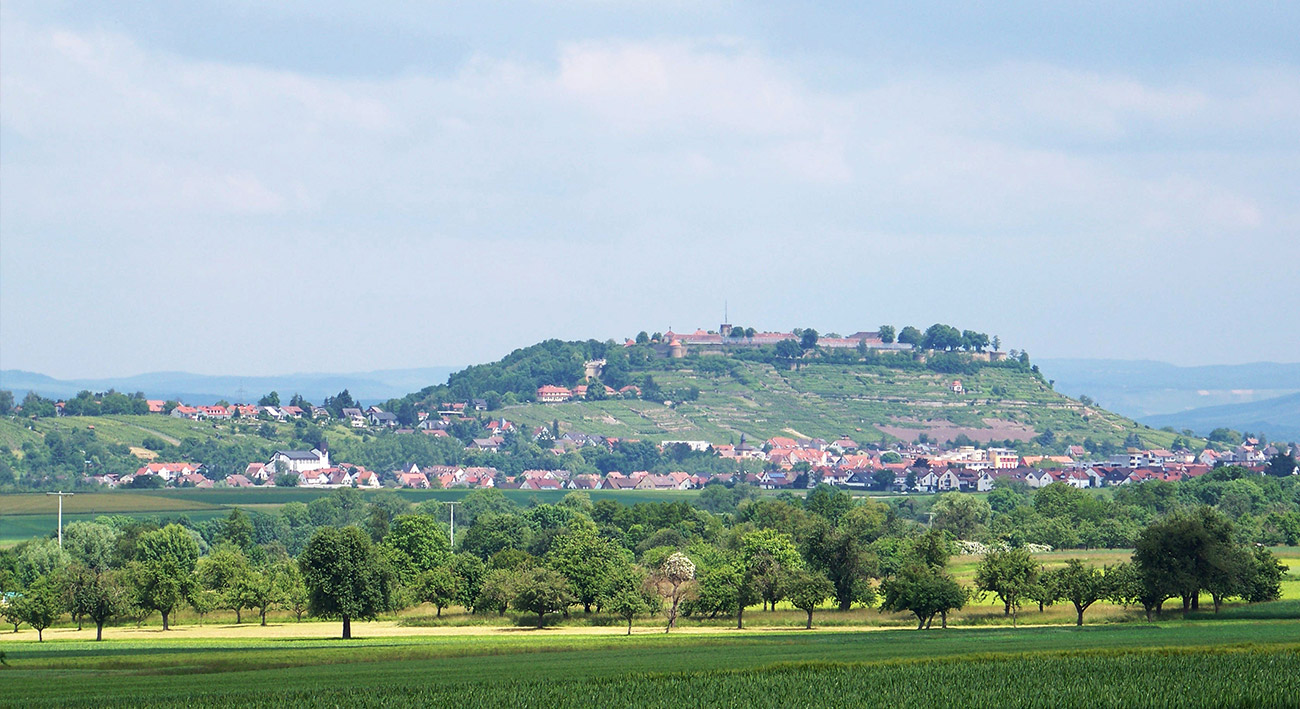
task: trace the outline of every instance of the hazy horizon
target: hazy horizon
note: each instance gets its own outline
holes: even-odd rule
[[[981,9],[917,2],[902,8],[834,4],[799,8],[777,3],[493,3],[417,9],[292,2],[83,5],[15,0],[0,7],[0,367],[80,379],[169,371],[257,376],[418,368],[487,362],[542,339],[622,338],[643,330],[716,328],[727,302],[732,323],[764,329],[854,330],[941,322],[988,333],[1036,358],[1146,359],[1187,366],[1295,360],[1300,173],[1300,5],[1255,4],[1191,9],[1177,2],[1066,8],[1019,2]]]

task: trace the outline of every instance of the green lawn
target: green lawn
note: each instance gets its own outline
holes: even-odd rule
[[[1300,621],[1234,621],[1092,627],[858,632],[735,632],[705,635],[568,636],[526,629],[507,637],[374,638],[348,641],[146,640],[93,642],[1,643],[8,665],[0,668],[0,705],[29,707],[99,705],[222,706],[253,701],[269,705],[365,705],[668,706],[840,706],[879,705],[1156,706],[1280,705],[1300,695]]]

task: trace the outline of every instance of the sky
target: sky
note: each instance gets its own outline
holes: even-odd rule
[[[940,322],[988,333],[1033,356],[1155,359],[1184,365],[1300,360],[1300,169],[1300,4],[1147,2],[827,3],[601,0],[508,3],[144,2],[84,3],[8,0],[0,8],[0,366],[67,378],[117,376],[163,370],[248,375],[461,365],[491,360],[541,339],[621,339],[645,330],[716,328],[724,312],[739,326],[844,332]]]

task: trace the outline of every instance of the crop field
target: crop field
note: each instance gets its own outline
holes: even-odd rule
[[[555,630],[524,630],[492,636],[374,637],[350,640],[234,640],[157,638],[103,641],[0,642],[8,663],[0,668],[0,706],[226,706],[252,703],[264,706],[775,706],[1292,706],[1300,692],[1300,621],[1242,620],[1092,627],[858,632],[720,632],[701,634],[574,635]]]
[[[699,400],[671,407],[643,401],[616,400],[513,406],[504,411],[507,417],[530,427],[560,421],[562,428],[607,436],[638,437],[656,441],[671,439],[704,439],[717,442],[737,441],[741,432],[756,440],[794,433],[831,439],[844,434],[873,442],[885,437],[913,438],[923,431],[944,441],[962,431],[978,439],[1026,438],[1047,428],[1079,438],[1120,439],[1134,431],[1150,446],[1169,446],[1175,434],[1147,429],[1117,415],[1076,403],[1024,373],[990,367],[961,378],[967,392],[955,395],[948,387],[954,376],[876,366],[810,364],[793,371],[778,370],[767,364],[745,363],[742,378],[701,376],[689,370],[661,370],[652,375],[665,391],[693,386],[700,388]]]

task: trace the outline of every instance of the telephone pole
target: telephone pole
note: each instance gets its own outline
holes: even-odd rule
[[[455,529],[454,514],[455,505],[460,504],[460,501],[449,501],[442,503],[449,506],[450,510],[450,546],[454,552],[454,533]]]
[[[63,498],[67,496],[71,496],[76,493],[67,493],[60,491],[58,492],[48,492],[45,494],[59,497],[58,498],[58,527],[57,525],[58,543],[61,550],[62,547],[62,516]]]

